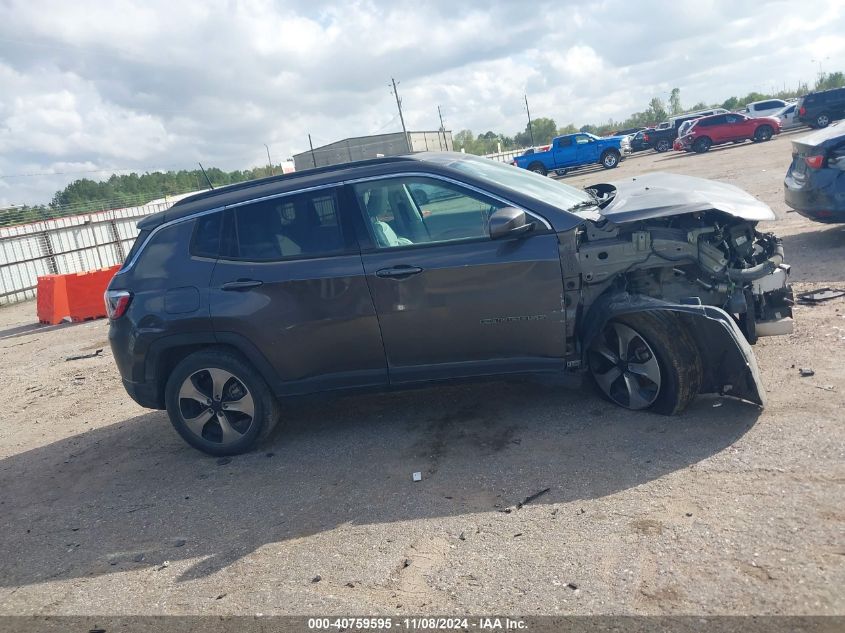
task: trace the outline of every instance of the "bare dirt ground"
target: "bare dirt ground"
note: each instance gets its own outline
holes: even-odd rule
[[[845,614],[845,371],[845,301],[839,299],[814,307],[797,306],[795,334],[763,340],[755,347],[770,401],[764,410],[726,399],[700,398],[679,418],[624,412],[591,394],[521,381],[449,386],[408,392],[303,401],[286,406],[286,424],[258,451],[222,462],[189,449],[171,428],[165,414],[139,408],[123,392],[107,343],[106,321],[38,328],[33,302],[0,308],[1,402],[0,425],[0,614],[393,614],[423,613],[578,614]],[[638,154],[612,172],[593,170],[563,179],[576,186],[658,170],[709,177],[737,184],[771,204],[780,218],[769,227],[782,235],[798,290],[845,283],[845,227],[817,225],[785,211],[781,182],[790,159],[790,133],[768,143],[716,148],[706,155]],[[102,357],[65,362],[66,355],[104,348]],[[548,492],[517,510],[518,502],[548,487]],[[815,376],[800,378],[799,367],[813,367]],[[412,483],[411,471],[423,471],[423,481]]]

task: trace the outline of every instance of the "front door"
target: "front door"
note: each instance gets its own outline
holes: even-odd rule
[[[276,390],[287,394],[304,393],[336,388],[387,384],[386,363],[377,319],[365,276],[353,229],[341,218],[335,189],[325,189],[252,203],[229,210],[225,219],[223,253],[213,272],[210,291],[211,317],[216,336],[222,342],[247,342],[266,359],[280,380]]]
[[[577,149],[577,164],[580,165],[598,161],[598,145],[593,137],[585,134],[579,134],[574,136]]]
[[[490,240],[487,223],[491,213],[508,205],[478,192],[434,177],[399,176],[357,183],[353,190],[372,241],[371,248],[362,248],[362,260],[379,318],[391,383],[469,375],[560,369],[566,349],[562,306],[562,279],[557,237],[538,216],[535,231],[521,238]]]

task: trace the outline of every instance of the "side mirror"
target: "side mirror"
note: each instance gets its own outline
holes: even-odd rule
[[[498,239],[506,237],[512,237],[524,235],[531,232],[535,226],[533,222],[527,222],[527,217],[524,211],[513,207],[505,207],[494,212],[490,217],[488,225],[488,229],[491,239]]]

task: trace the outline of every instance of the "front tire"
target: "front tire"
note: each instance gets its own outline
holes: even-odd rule
[[[697,153],[704,153],[708,151],[712,145],[711,139],[707,137],[703,137],[696,139],[692,146],[693,151]]]
[[[763,142],[767,141],[771,139],[773,135],[773,128],[768,125],[763,125],[758,127],[754,134],[753,142]]]
[[[220,456],[244,453],[270,434],[279,419],[278,404],[270,389],[257,371],[238,355],[228,351],[212,349],[191,354],[175,367],[169,377],[165,389],[165,401],[170,420],[176,430],[189,445],[211,455]]]
[[[620,155],[617,151],[613,150],[607,150],[601,155],[600,162],[605,169],[611,169],[617,167],[620,159]]]
[[[674,415],[683,411],[699,392],[703,374],[702,361],[697,347],[689,332],[673,314],[659,311],[649,311],[618,317],[608,322],[592,342],[588,354],[589,370],[596,385],[604,397],[618,405],[631,410],[648,410],[667,415]]]

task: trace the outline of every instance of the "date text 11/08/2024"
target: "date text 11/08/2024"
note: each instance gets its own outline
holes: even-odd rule
[[[309,630],[365,630],[382,631],[394,629],[400,629],[422,631],[445,630],[457,630],[464,631],[470,629],[487,631],[528,630],[528,625],[527,621],[503,617],[482,617],[474,618],[458,617],[454,618],[446,617],[428,617],[395,619],[387,617],[345,617],[340,618],[309,618],[307,625]]]

